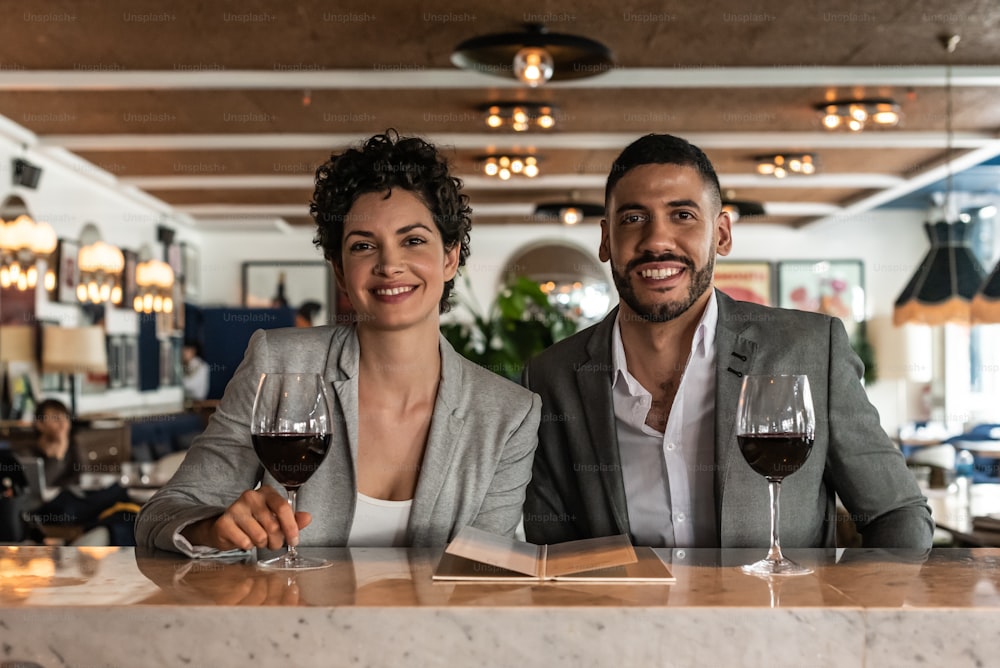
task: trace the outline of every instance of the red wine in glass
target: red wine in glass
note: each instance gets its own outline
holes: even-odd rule
[[[297,509],[297,492],[323,463],[331,444],[333,412],[330,391],[323,376],[313,373],[263,373],[260,379],[251,416],[251,440],[260,463],[271,476],[285,488],[293,515]],[[256,563],[260,568],[300,570],[327,567],[331,562],[321,559],[302,557],[294,546],[289,545],[285,553],[277,557]]]
[[[811,451],[814,440],[811,435],[804,433],[775,433],[738,436],[738,443],[744,457],[753,470],[769,480],[781,481],[787,476],[797,471],[806,461]]]
[[[298,488],[307,481],[324,460],[331,441],[331,434],[264,433],[252,435],[252,440],[257,457],[266,470],[286,489]]]
[[[815,417],[807,375],[786,375],[764,376],[744,376],[738,407],[737,441],[744,458],[752,470],[767,479],[770,499],[770,547],[766,558],[742,567],[743,572],[760,576],[809,574],[813,571],[785,558],[781,551],[779,535],[780,486],[784,478],[795,473],[806,463],[813,445],[815,432]]]

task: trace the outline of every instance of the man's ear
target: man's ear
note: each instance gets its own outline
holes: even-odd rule
[[[716,220],[716,232],[717,238],[716,249],[717,255],[726,256],[731,252],[732,246],[732,235],[731,230],[732,222],[731,215],[728,211],[722,210]]]
[[[602,218],[600,223],[601,227],[601,238],[598,255],[600,260],[603,262],[609,261],[611,257],[610,250],[610,243],[608,231],[609,227],[606,219]]]

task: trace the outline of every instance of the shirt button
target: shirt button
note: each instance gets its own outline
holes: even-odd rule
[[[667,451],[673,451],[677,447],[675,443],[671,442],[668,442],[665,447]]]
[[[685,513],[681,512],[676,514],[675,519],[678,522],[683,522],[687,519]]]

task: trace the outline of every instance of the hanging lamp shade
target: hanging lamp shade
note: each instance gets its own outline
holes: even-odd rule
[[[981,324],[1000,323],[1000,263],[999,261],[972,300],[971,311],[972,320],[974,324]]]
[[[974,255],[967,241],[969,226],[965,223],[951,223],[941,220],[934,223],[924,223],[925,230],[931,242],[931,248],[895,303],[893,321],[896,326],[910,323],[932,325],[951,323],[969,324],[971,314],[970,306],[974,295],[985,277],[985,272]]]

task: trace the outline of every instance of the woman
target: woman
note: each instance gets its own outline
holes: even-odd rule
[[[431,145],[417,138],[400,138],[393,130],[332,158],[318,169],[311,211],[318,227],[315,241],[333,267],[339,288],[348,295],[357,314],[354,326],[257,331],[207,430],[195,443],[177,474],[144,508],[137,525],[138,544],[195,555],[230,549],[279,548],[284,544],[330,546],[420,546],[444,544],[467,524],[508,536],[516,529],[537,439],[540,398],[460,357],[439,333],[439,314],[446,310],[455,275],[469,254],[470,209],[459,180],[449,175],[447,164]],[[334,423],[341,428],[324,463],[298,493],[300,512],[294,517],[277,483],[258,465],[249,434],[250,413],[260,373],[281,370],[323,372],[336,394]]]

